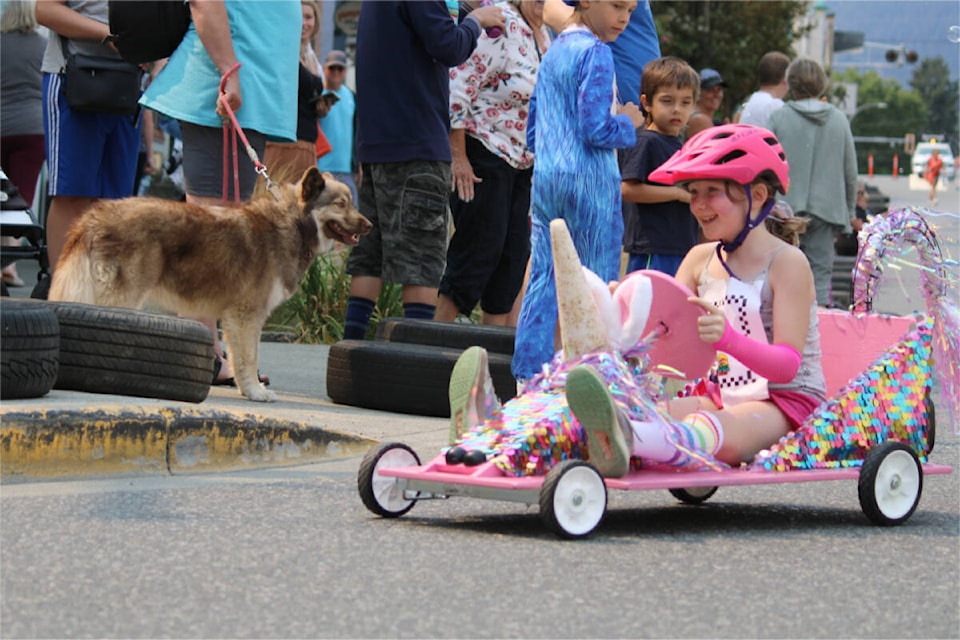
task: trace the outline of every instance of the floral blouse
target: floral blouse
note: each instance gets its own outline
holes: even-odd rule
[[[533,154],[526,146],[526,130],[529,100],[533,90],[542,54],[538,49],[533,30],[520,14],[519,9],[508,3],[498,3],[506,19],[506,34],[493,38],[483,31],[474,51],[465,63],[450,69],[450,127],[465,129],[466,134],[481,141],[487,149],[517,169],[527,169],[533,165]],[[548,42],[550,37],[548,28],[542,25],[543,41]]]

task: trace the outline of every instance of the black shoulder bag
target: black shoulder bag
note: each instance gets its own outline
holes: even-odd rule
[[[138,112],[142,73],[138,66],[121,60],[87,55],[78,53],[68,54],[65,38],[61,37],[61,45],[65,60],[64,90],[68,104],[73,111],[133,115]]]

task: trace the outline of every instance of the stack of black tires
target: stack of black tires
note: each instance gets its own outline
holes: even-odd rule
[[[59,389],[165,399],[198,403],[206,399],[212,381],[214,356],[210,331],[200,323],[171,316],[130,310],[69,303],[3,298],[0,304],[0,399],[21,399],[42,397],[52,389]]]
[[[471,346],[482,346],[487,350],[489,366],[497,395],[502,402],[516,395],[516,383],[510,371],[515,335],[515,329],[471,324],[396,318],[386,318],[378,327],[375,340],[344,340],[332,346],[328,356],[326,385],[328,394],[333,402],[372,409],[427,416],[449,417],[448,384],[454,364],[465,349]]]

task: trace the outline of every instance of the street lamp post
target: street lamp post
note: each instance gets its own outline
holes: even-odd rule
[[[888,108],[888,104],[884,102],[871,102],[857,107],[857,108],[853,114],[849,116],[849,121],[851,124],[856,116],[863,111],[870,109],[884,109]]]

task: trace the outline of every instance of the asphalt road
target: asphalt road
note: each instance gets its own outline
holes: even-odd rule
[[[2,614],[1,637],[220,638],[312,637],[387,638],[453,637],[950,638],[960,637],[960,550],[958,546],[960,475],[928,477],[919,509],[903,527],[883,528],[870,525],[859,509],[855,481],[722,489],[703,507],[682,506],[665,491],[611,493],[608,517],[589,540],[560,541],[543,528],[535,507],[463,498],[418,503],[408,515],[395,520],[377,518],[362,508],[355,489],[358,458],[294,468],[207,476],[25,484],[2,487]],[[938,443],[934,461],[958,463],[957,437]]]
[[[227,474],[8,484],[0,485],[0,638],[314,637],[359,638],[462,637],[959,638],[960,630],[960,475],[928,477],[917,513],[901,528],[873,527],[860,512],[855,481],[723,488],[704,507],[681,506],[666,491],[611,493],[608,517],[589,540],[560,542],[542,526],[535,507],[462,498],[421,503],[397,521],[378,518],[363,509],[356,492],[357,456],[313,465]],[[884,293],[885,305],[906,311],[919,307],[915,276],[907,272]],[[959,465],[960,443],[954,425],[941,423],[933,462]],[[907,179],[875,179],[896,205],[925,203],[926,194],[909,191]],[[422,458],[432,457],[444,438],[444,421],[431,420],[417,439]],[[956,218],[939,218],[941,243],[957,257]],[[955,185],[939,200],[957,199]]]

